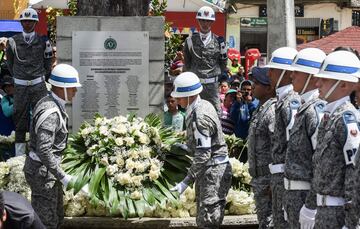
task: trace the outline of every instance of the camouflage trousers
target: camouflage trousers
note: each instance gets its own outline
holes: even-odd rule
[[[317,207],[317,211],[315,221],[315,225],[314,229],[341,229],[345,224],[345,214],[344,207],[342,206],[332,206],[330,207]]]
[[[220,99],[218,89],[218,83],[216,82],[217,83],[203,84],[202,83],[203,89],[201,93],[200,92],[200,97],[203,99],[208,101],[214,106],[216,110],[219,115],[221,114],[221,110]]]
[[[48,171],[44,165],[27,157],[25,163],[24,168],[25,178],[30,187],[32,193],[31,196],[31,203],[35,211],[47,229],[59,229],[63,221],[64,216],[63,201],[63,195],[62,184],[56,180],[56,178]]]
[[[284,188],[284,174],[282,173],[271,174],[271,181],[272,201],[272,206],[273,218],[274,228],[279,229],[288,229],[289,227],[288,223],[286,222],[284,217],[283,202],[283,197],[285,189]]]
[[[310,191],[306,190],[285,190],[284,197],[283,201],[284,209],[288,217],[287,221],[290,229],[300,229],[299,216],[300,211],[305,202],[307,194]]]
[[[267,176],[265,176],[252,179],[251,184],[254,194],[256,209],[257,218],[259,223],[259,229],[263,229],[270,228],[270,224],[272,217],[272,202],[270,186],[270,175]]]
[[[218,165],[210,166],[201,173],[196,177],[195,186],[197,209],[196,223],[199,228],[219,228],[223,220],[226,202],[226,197],[230,188],[232,175],[230,162]]]
[[[30,120],[30,112],[31,108],[34,108],[38,101],[42,98],[47,95],[48,91],[47,92],[46,84],[44,82],[31,86],[24,86],[15,84],[14,91],[14,111],[15,135],[15,143],[25,143],[25,133],[29,130]]]

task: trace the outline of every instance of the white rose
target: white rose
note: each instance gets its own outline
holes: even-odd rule
[[[116,164],[121,168],[123,168],[124,164],[125,164],[124,159],[120,156],[118,155],[116,158]]]
[[[116,138],[115,140],[115,144],[118,146],[122,146],[124,144],[124,140],[121,138]]]
[[[144,172],[146,168],[144,164],[145,163],[140,162],[136,162],[135,164],[135,168],[136,172],[143,173]]]
[[[141,158],[150,158],[151,156],[151,149],[147,147],[143,147],[143,148],[139,150],[139,154]]]
[[[111,131],[120,135],[125,135],[127,132],[128,131],[125,125],[124,124],[120,124],[118,125],[117,125],[112,128],[111,127]]]
[[[83,129],[82,129],[80,133],[83,138],[86,138],[88,134],[89,135],[91,132],[91,127],[87,127]]]
[[[106,126],[101,126],[99,129],[100,134],[106,136],[110,135],[109,134],[108,127]]]
[[[126,145],[130,147],[131,146],[135,143],[134,139],[131,137],[125,137],[124,140],[126,143]]]
[[[132,171],[135,167],[135,164],[133,160],[131,159],[127,159],[126,162],[126,169],[128,169],[131,173]]]
[[[160,175],[160,170],[150,170],[149,175],[150,180],[152,180],[153,181],[158,179]]]
[[[131,180],[131,177],[129,173],[121,173],[116,176],[116,180],[122,185],[124,186],[125,185],[130,184]]]
[[[150,139],[146,134],[140,133],[139,137],[139,141],[141,144],[145,144],[146,145],[150,143]]]
[[[107,175],[111,176],[115,174],[116,173],[118,169],[117,165],[109,165],[106,169],[106,171]]]
[[[141,195],[142,196],[140,192],[136,190],[137,191],[132,192],[130,196],[131,199],[137,200],[141,199]]]
[[[139,157],[139,152],[138,154],[137,150],[130,150],[129,153],[129,157],[133,159],[138,159]]]
[[[143,176],[139,175],[137,176],[133,176],[131,179],[132,184],[133,184],[138,187],[142,186],[142,183],[141,183],[143,179]]]

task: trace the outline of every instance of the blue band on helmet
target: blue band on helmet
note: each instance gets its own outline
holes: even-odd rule
[[[51,79],[57,82],[68,83],[78,83],[78,82],[77,78],[67,78],[56,76],[52,74],[51,73],[50,79]]]
[[[301,65],[308,67],[310,67],[320,69],[322,64],[322,63],[314,61],[303,59],[298,59],[296,63],[296,64]]]
[[[271,61],[272,62],[276,63],[281,64],[291,65],[293,61],[293,59],[289,59],[277,57],[273,57]]]
[[[357,72],[358,70],[359,72],[359,68],[355,67],[344,66],[336,65],[329,64],[329,66],[328,64],[324,70],[325,71],[341,73],[352,74]]]
[[[187,92],[195,90],[201,87],[202,86],[200,82],[196,84],[191,86],[185,87],[179,87],[175,90],[178,92]]]
[[[34,18],[38,19],[38,16],[36,15],[32,15],[32,18]]]

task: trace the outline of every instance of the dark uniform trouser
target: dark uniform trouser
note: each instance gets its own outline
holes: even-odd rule
[[[310,191],[306,190],[285,190],[284,198],[283,202],[284,206],[284,210],[285,210],[288,216],[288,220],[289,226],[290,229],[299,229],[300,227],[299,218],[299,214],[301,209],[305,202],[307,194]]]
[[[277,174],[272,174],[271,179],[272,202],[272,208],[273,216],[274,228],[279,229],[287,229],[289,228],[288,224],[285,220],[284,218],[283,203],[283,197],[285,189],[284,186],[284,174],[282,173],[275,173]]]
[[[344,207],[342,206],[332,206],[330,207],[317,207],[317,211],[315,219],[315,225],[314,229],[341,229],[345,224],[345,214]]]
[[[16,127],[15,138],[16,143],[25,143],[25,135],[28,130],[30,118],[30,113],[29,115],[30,108],[34,108],[38,101],[42,98],[47,95],[48,92],[46,86],[45,81],[35,85],[29,86],[24,86],[15,84],[14,91],[14,122]]]
[[[270,187],[270,176],[263,176],[261,177],[253,178],[252,182],[251,183],[254,194],[255,203],[256,207],[256,212],[259,224],[259,229],[263,229],[270,228],[271,217],[272,213],[272,203]]]
[[[230,163],[225,163],[223,164],[215,165],[207,167],[196,179],[195,188],[196,195],[197,209],[196,223],[199,228],[219,228],[222,222],[224,217],[224,213],[226,202],[226,197],[231,186],[231,180],[232,176],[231,171],[231,167]]]
[[[58,229],[62,223],[64,218],[63,201],[63,192],[61,183],[58,182],[54,176],[47,171],[46,167],[39,162],[33,160],[27,157],[24,166],[25,178],[30,187],[32,192],[31,197],[31,203],[35,211],[47,229]]]
[[[208,101],[214,106],[219,116],[221,112],[220,99],[218,89],[218,83],[216,82],[217,83],[202,84],[203,88],[202,92],[200,93],[200,97]]]

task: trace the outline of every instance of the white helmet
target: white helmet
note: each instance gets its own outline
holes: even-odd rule
[[[36,11],[37,10],[35,10],[31,8],[26,8],[28,9],[23,10],[20,15],[19,20],[21,21],[26,20],[30,20],[38,22],[39,20],[38,15]]]
[[[272,54],[271,58],[269,62],[265,67],[278,69],[285,70],[292,70],[291,66],[297,54],[298,53],[296,49],[289,47],[283,47],[276,49]]]
[[[314,74],[318,73],[325,58],[326,58],[326,54],[321,50],[317,48],[307,48],[300,51],[299,51],[292,65],[291,66],[293,71],[303,72],[306,73],[310,74]]]
[[[187,97],[196,95],[200,93],[203,89],[203,88],[197,75],[191,72],[184,72],[177,76],[174,81],[174,86],[175,86],[174,90],[171,94],[172,97],[177,98]]]
[[[207,6],[204,6],[200,8],[197,13],[196,18],[196,19],[200,19],[207,20],[215,21],[215,13],[213,9],[211,7]]]
[[[81,84],[80,84],[78,71],[73,67],[71,65],[65,64],[59,64],[54,67],[54,68],[51,73],[50,80],[49,78],[49,83],[54,86],[65,88],[77,87],[81,87]]]
[[[360,61],[356,55],[348,51],[336,51],[331,53],[326,57],[320,70],[315,76],[316,77],[351,82],[358,82],[358,78],[360,78]]]

